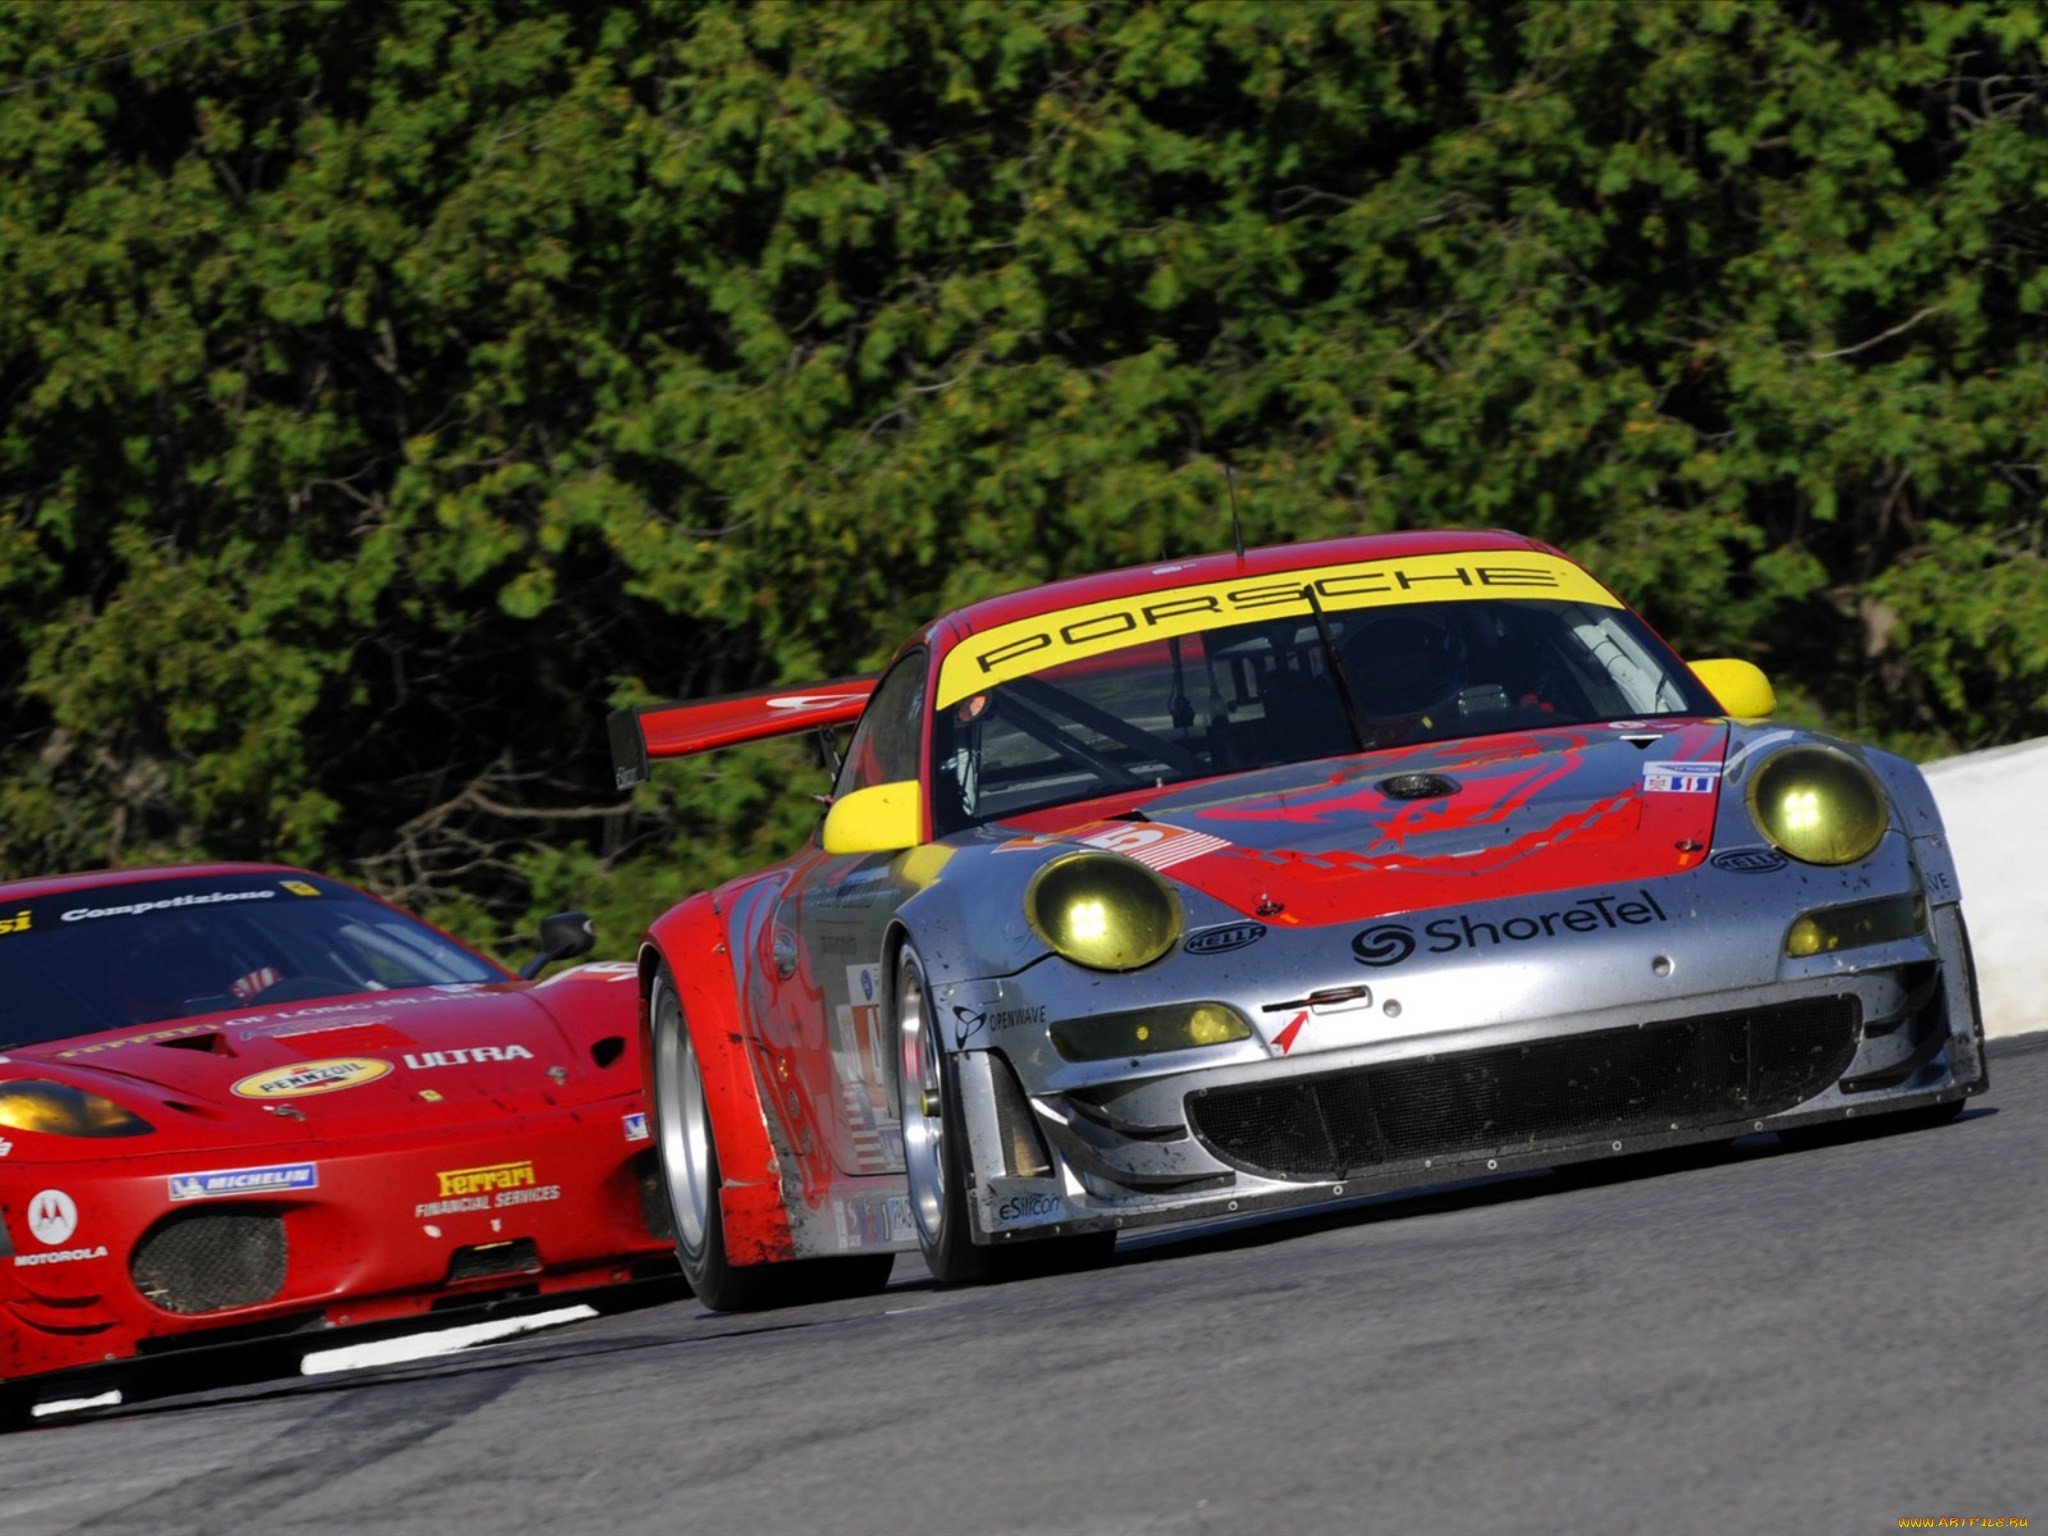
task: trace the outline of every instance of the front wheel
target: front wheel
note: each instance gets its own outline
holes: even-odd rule
[[[923,966],[915,950],[906,947],[898,959],[894,995],[899,1056],[899,1106],[911,1208],[921,1251],[934,1278],[941,1284],[970,1284],[989,1278],[989,1252],[972,1244],[966,1197],[965,1137],[957,1086],[931,1009]]]
[[[961,1285],[1045,1276],[1106,1263],[1114,1247],[1115,1233],[1104,1231],[1028,1241],[1001,1247],[977,1246],[972,1240],[968,1208],[969,1158],[959,1083],[932,1012],[923,966],[915,951],[906,947],[898,960],[894,998],[899,1057],[899,1108],[913,1221],[927,1266],[940,1285]]]
[[[658,968],[649,998],[657,1151],[673,1219],[679,1263],[685,1279],[700,1300],[715,1311],[742,1310],[764,1303],[766,1272],[761,1266],[734,1266],[727,1260],[719,1195],[722,1182],[700,1067],[668,965],[664,961]]]
[[[872,1294],[886,1287],[893,1265],[893,1254],[858,1254],[773,1265],[735,1265],[728,1259],[721,1206],[722,1173],[698,1055],[688,1029],[670,971],[665,962],[659,965],[650,997],[657,1152],[673,1219],[679,1263],[685,1279],[701,1302],[713,1311],[739,1311]]]

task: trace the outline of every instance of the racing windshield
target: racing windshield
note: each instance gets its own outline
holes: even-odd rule
[[[506,981],[509,973],[411,918],[344,885],[312,875],[245,874],[145,880],[48,894],[0,909],[0,1050],[163,1020],[385,990]]]
[[[932,733],[933,810],[940,835],[1026,812],[1122,792],[1355,752],[1524,729],[1721,712],[1695,678],[1642,621],[1566,562],[1523,556],[1515,570],[1559,571],[1555,595],[1510,595],[1468,585],[1449,598],[1413,596],[1346,607],[1342,585],[1315,580],[1316,600],[1287,604],[1286,616],[1234,615],[1222,604],[1171,615],[1167,634],[1109,630],[1109,619],[1091,612],[1061,626],[1062,614],[1038,623],[1056,641],[1010,656],[1023,641],[998,634],[970,658],[991,675],[985,684],[949,656]],[[1321,573],[1291,578],[1294,594]],[[1160,612],[1171,595],[1144,599]]]

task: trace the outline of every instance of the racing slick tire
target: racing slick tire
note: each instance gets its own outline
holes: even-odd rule
[[[664,961],[658,966],[650,996],[657,1153],[675,1229],[678,1260],[685,1279],[699,1300],[712,1311],[742,1311],[871,1294],[886,1287],[893,1267],[894,1254],[865,1254],[770,1265],[735,1265],[728,1258],[720,1199],[722,1175],[701,1069],[669,968]]]
[[[893,995],[899,1048],[899,1111],[912,1216],[922,1254],[935,1280],[942,1285],[971,1284],[991,1279],[991,1251],[973,1244],[966,1200],[966,1140],[957,1082],[932,1012],[923,964],[913,947],[906,946],[898,957]]]
[[[998,1249],[973,1243],[966,1197],[969,1186],[966,1131],[957,1078],[933,1016],[922,963],[914,948],[906,946],[898,958],[894,996],[899,1047],[899,1112],[913,1221],[927,1266],[940,1285],[962,1285],[1046,1276],[1106,1263],[1115,1245],[1112,1230],[1033,1240]]]

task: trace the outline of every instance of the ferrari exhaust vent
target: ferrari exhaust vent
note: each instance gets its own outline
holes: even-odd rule
[[[260,1304],[278,1296],[285,1284],[288,1254],[287,1235],[282,1217],[259,1209],[175,1213],[151,1228],[136,1246],[130,1261],[130,1275],[141,1294],[157,1307],[178,1315],[201,1314]]]
[[[1251,1172],[1288,1180],[1337,1180],[1387,1165],[1492,1154],[1524,1154],[1766,1117],[1790,1109],[1836,1082],[1858,1051],[1859,1007],[1852,996],[1646,1025],[1193,1095],[1186,1106],[1195,1134],[1218,1158]]]
[[[451,1256],[446,1279],[449,1284],[511,1274],[537,1273],[542,1267],[535,1241],[529,1237],[511,1240],[459,1247]]]
[[[676,1235],[672,1207],[656,1156],[652,1151],[639,1155],[632,1166],[638,1192],[639,1208],[643,1226],[649,1236],[657,1241],[673,1243]]]

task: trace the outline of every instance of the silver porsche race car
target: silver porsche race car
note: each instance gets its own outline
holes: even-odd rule
[[[612,729],[621,786],[646,778],[652,760],[812,727],[858,722],[819,832],[787,861],[689,900],[652,924],[639,964],[649,1086],[685,1273],[715,1309],[883,1285],[894,1253],[918,1249],[940,1282],[970,1281],[1112,1241],[1115,1231],[1885,1114],[1897,1126],[1950,1117],[1988,1081],[1955,869],[1928,786],[1901,758],[1771,722],[1773,689],[1747,662],[1682,662],[1620,599],[1552,547],[1508,533],[1369,536],[1209,557],[1069,581],[976,604],[922,628],[880,677],[620,713]]]

